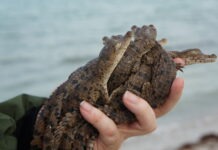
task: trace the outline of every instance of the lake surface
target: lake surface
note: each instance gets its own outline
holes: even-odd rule
[[[82,0],[68,1],[70,0],[55,0],[51,1],[35,0],[0,0],[0,102],[22,93],[26,93],[35,95],[48,97],[53,90],[61,83],[66,80],[69,74],[77,68],[97,56],[102,47],[102,37],[125,33],[134,24],[140,26],[146,24],[153,24],[157,27],[159,40],[164,37],[168,39],[169,43],[165,48],[169,50],[182,50],[188,48],[200,48],[206,53],[213,53],[218,54],[218,16],[218,0],[212,0],[205,1],[201,0],[182,0],[184,1],[174,0],[165,1],[163,0],[149,1],[137,0],[133,1],[129,0],[94,1]],[[205,132],[218,132],[218,113],[218,83],[217,79],[218,69],[218,63],[189,66],[184,69],[184,73],[179,73],[179,76],[185,78],[185,86],[184,93],[179,103],[172,112],[159,120],[157,131],[150,135],[131,139],[123,146],[123,149],[130,150],[137,146],[139,150],[150,149],[172,149],[176,146],[188,140],[195,140]]]

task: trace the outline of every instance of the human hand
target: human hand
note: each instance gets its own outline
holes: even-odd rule
[[[172,108],[178,101],[181,95],[183,87],[183,79],[177,77],[173,83],[170,94],[165,104],[161,107],[153,110],[147,102],[141,98],[136,96],[128,91],[124,94],[123,99],[124,104],[129,110],[135,114],[137,121],[131,124],[127,124],[117,125],[108,117],[102,112],[88,103],[84,101],[81,104],[80,109],[81,113],[85,119],[95,127],[99,132],[99,136],[96,140],[94,146],[94,150],[116,150],[120,147],[124,140],[130,137],[135,136],[147,134],[155,130],[156,126],[156,117],[160,117],[172,109]]]
[[[83,117],[90,123],[99,131],[99,136],[96,140],[94,144],[94,150],[118,150],[125,139],[129,138],[129,137],[148,134],[156,129],[156,117],[160,117],[170,111],[178,101],[182,93],[184,82],[182,78],[176,78],[173,83],[171,89],[170,93],[167,99],[165,104],[159,108],[153,110],[149,104],[143,99],[127,91],[123,97],[123,103],[131,112],[135,114],[137,121],[130,124],[126,124],[116,125],[113,120],[108,117],[102,112],[88,103],[83,101],[80,106],[80,110]],[[184,63],[179,59],[174,61],[178,63]]]
[[[151,107],[150,106],[146,101],[127,91],[124,95],[123,97],[123,101],[125,105],[130,111],[134,113],[137,119],[137,121],[131,124],[128,124],[116,125],[113,120],[112,120],[108,117],[102,112],[98,109],[94,107],[87,102],[83,101],[80,106],[80,110],[83,117],[96,128],[99,132],[99,136],[96,140],[94,144],[94,150],[118,150],[125,139],[132,136],[141,135],[146,134],[152,131],[156,128],[156,119],[155,114]]]

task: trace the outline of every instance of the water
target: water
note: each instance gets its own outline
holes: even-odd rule
[[[140,26],[144,24],[154,24],[158,30],[158,38],[166,37],[170,41],[166,49],[183,49],[196,47],[200,48],[207,53],[217,53],[218,41],[217,42],[218,28],[217,8],[218,1],[214,0],[205,1],[201,0],[182,0],[184,1],[174,0],[165,1],[163,0],[149,1],[137,0],[133,1],[127,0],[96,1],[80,0],[74,1],[64,0],[60,1],[56,0],[51,1],[35,0],[0,0],[0,102],[22,93],[26,93],[41,96],[48,96],[58,85],[64,81],[71,72],[91,59],[97,56],[102,46],[101,38],[106,35],[122,34],[126,31],[134,24]],[[159,120],[158,125],[158,130],[151,135],[144,137],[130,139],[124,146],[124,149],[134,149],[134,145],[138,145],[138,149],[169,149],[190,139],[194,140],[204,132],[211,130],[211,132],[218,132],[217,123],[218,107],[218,83],[217,79],[218,67],[218,62],[211,64],[197,65],[188,67],[179,76],[185,78],[185,87],[183,96],[175,109],[167,115]],[[176,137],[179,136],[179,141]]]

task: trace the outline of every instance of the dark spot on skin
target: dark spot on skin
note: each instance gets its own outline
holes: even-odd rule
[[[83,89],[85,91],[89,90],[88,89],[87,86],[84,86]]]
[[[105,102],[103,98],[99,98],[96,102],[96,103],[98,106],[102,106],[106,103]]]
[[[76,134],[75,139],[82,141],[83,140],[83,136],[79,135],[81,134]]]
[[[145,77],[148,75],[143,72],[139,72],[138,75],[139,76],[143,78],[147,78]]]
[[[43,139],[45,143],[47,143],[51,140],[47,137],[44,137]],[[48,148],[48,147],[47,146],[47,148]]]
[[[75,90],[79,90],[81,85],[79,84],[78,84],[75,86]]]
[[[52,106],[48,105],[47,106],[48,110],[51,110]]]
[[[68,135],[64,133],[62,138],[65,140],[66,140],[68,136],[66,136]]]
[[[132,89],[133,89],[137,91],[141,91],[141,86],[136,85],[132,85]]]
[[[77,84],[78,82],[78,80],[72,80],[71,83],[73,84]]]

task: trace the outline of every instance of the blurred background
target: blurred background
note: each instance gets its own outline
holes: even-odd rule
[[[206,53],[213,53],[218,54],[218,43],[217,39],[218,33],[218,17],[217,0],[182,0],[158,0],[154,1],[138,0],[112,0],[108,1],[100,0],[91,1],[87,0],[54,0],[50,1],[38,0],[0,0],[0,102],[13,97],[19,94],[24,93],[48,97],[53,90],[61,83],[67,79],[68,75],[80,66],[85,64],[89,60],[97,56],[102,47],[102,37],[118,34],[122,34],[128,30],[134,24],[140,26],[147,24],[154,24],[158,31],[158,38],[160,39],[164,37],[168,39],[169,43],[165,48],[169,50],[181,50],[189,48],[200,48]],[[129,150],[135,149],[136,145],[138,150],[150,149],[161,150],[172,150],[184,143],[190,141],[196,141],[202,134],[209,133],[218,133],[218,83],[217,79],[218,69],[218,63],[189,66],[184,69],[184,73],[179,73],[179,76],[185,79],[185,86],[184,93],[179,103],[172,112],[158,120],[158,129],[150,135],[139,137],[131,138],[123,145],[122,149]]]

